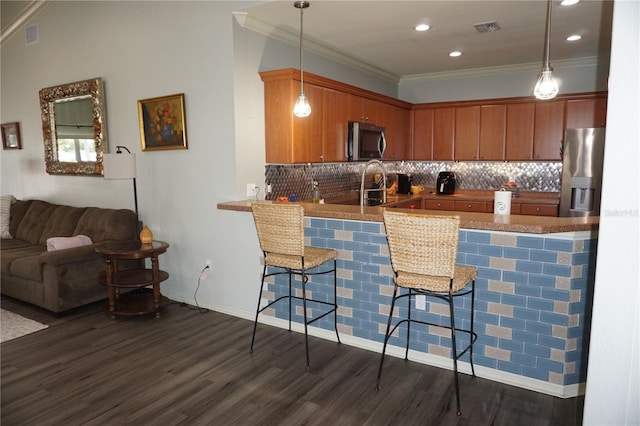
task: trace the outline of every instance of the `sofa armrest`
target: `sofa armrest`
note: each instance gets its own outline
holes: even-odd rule
[[[94,261],[103,257],[95,251],[96,248],[104,243],[97,243],[94,244],[71,248],[44,252],[39,257],[39,264],[48,264],[56,266],[73,263],[76,263],[88,261]]]

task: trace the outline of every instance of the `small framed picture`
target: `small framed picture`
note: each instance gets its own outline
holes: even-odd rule
[[[22,149],[21,142],[19,123],[17,122],[13,122],[11,123],[6,123],[1,125],[2,135],[3,149],[7,150],[10,149]]]
[[[188,149],[186,126],[186,119],[184,103],[184,94],[173,95],[140,100],[138,102],[138,108],[139,126],[142,151],[184,149]]]

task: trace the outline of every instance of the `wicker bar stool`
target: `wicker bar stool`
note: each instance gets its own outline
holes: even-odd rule
[[[385,335],[376,386],[379,391],[382,370],[387,344],[390,337],[400,324],[407,323],[407,332],[405,360],[408,359],[410,328],[412,322],[451,329],[453,367],[457,409],[457,414],[461,416],[457,360],[468,351],[473,378],[475,374],[473,363],[473,344],[478,336],[473,330],[476,268],[455,264],[458,244],[460,220],[459,216],[435,216],[392,212],[387,210],[383,213],[392,267],[394,272],[394,292]],[[415,295],[434,296],[449,303],[450,326],[411,319],[411,302]],[[453,298],[471,294],[470,330],[455,327],[454,307]],[[407,298],[408,312],[407,318],[401,320],[391,328],[395,303],[402,298]],[[468,333],[470,342],[462,351],[458,352],[456,341],[456,332]],[[399,295],[399,288],[408,290]]]
[[[307,370],[310,370],[308,334],[308,325],[332,313],[334,317],[334,327],[338,343],[341,343],[337,328],[337,296],[336,292],[337,282],[337,250],[313,247],[304,245],[304,208],[298,204],[252,203],[252,210],[260,246],[264,256],[264,266],[254,325],[250,351],[253,353],[258,317],[261,312],[282,300],[288,300],[289,308],[289,331],[291,331],[291,312],[293,299],[301,300],[303,308],[305,343]],[[306,286],[309,276],[333,273],[333,302],[308,298]],[[288,273],[289,281],[289,293],[272,301],[260,309],[260,302],[266,277]],[[325,305],[329,309],[314,318],[308,318],[307,307],[309,302],[317,306]],[[295,274],[301,277],[301,297],[292,294],[292,278]],[[328,270],[309,272],[313,268],[319,267],[332,261],[332,266]],[[267,267],[271,268],[271,272],[267,273]]]

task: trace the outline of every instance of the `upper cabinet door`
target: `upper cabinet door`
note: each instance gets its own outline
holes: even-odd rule
[[[455,108],[438,108],[434,110],[433,150],[433,160],[442,161],[453,160],[453,151],[455,131]]]
[[[349,94],[348,97],[348,121],[364,122],[372,124],[379,125],[384,114],[384,104],[381,102],[362,97],[357,95]]]
[[[515,161],[531,160],[532,156],[534,128],[535,104],[531,102],[525,103],[511,104],[507,105],[507,122],[505,152],[505,159]]]
[[[347,161],[346,147],[347,141],[348,101],[348,94],[327,88],[323,89],[323,107],[324,111],[323,118],[323,156],[322,160],[325,162],[338,162]]]
[[[323,150],[323,88],[314,85],[305,83],[304,90],[312,110],[311,115],[303,118],[298,117],[293,114],[292,109],[289,113],[293,115],[293,140],[292,147],[294,163],[315,162],[322,162]],[[295,86],[299,87],[299,83],[296,82]]]
[[[566,100],[566,121],[565,128],[585,128],[604,127],[606,124],[606,118],[607,98],[603,97],[598,98],[574,100]]]
[[[463,107],[455,108],[455,132],[454,155],[455,160],[467,160],[474,161],[478,159],[478,152],[480,129],[480,106],[472,106],[468,107]]]
[[[479,160],[484,161],[504,160],[505,156],[506,120],[507,109],[506,105],[484,105],[480,107],[480,126],[479,155]]]
[[[413,160],[432,160],[433,156],[432,151],[433,147],[434,109],[418,109],[413,111]]]
[[[564,128],[564,119],[565,101],[560,100],[558,101],[543,101],[536,103],[535,112],[535,117],[534,140],[533,147],[534,153],[533,160],[561,160],[561,153]]]
[[[384,116],[381,120],[381,125],[385,127],[385,134],[387,146],[384,156],[384,160],[407,160],[410,155],[410,142],[409,138],[410,118],[409,110],[392,105],[384,105]]]

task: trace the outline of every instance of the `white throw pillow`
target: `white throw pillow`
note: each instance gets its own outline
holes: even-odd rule
[[[77,235],[72,237],[52,237],[47,239],[47,250],[50,251],[58,250],[88,245],[92,244],[92,240],[88,236],[84,235]]]
[[[10,223],[10,214],[11,206],[16,199],[13,195],[2,195],[0,198],[0,233],[2,239],[12,239],[13,237],[10,233],[9,229]]]

